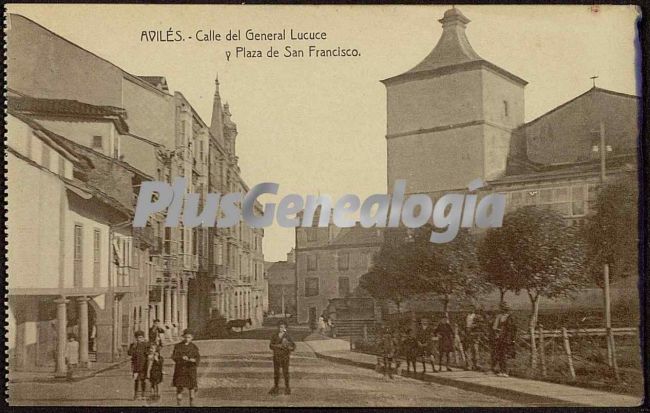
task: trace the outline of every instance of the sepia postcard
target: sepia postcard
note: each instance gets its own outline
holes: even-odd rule
[[[641,102],[640,8],[628,5],[321,5],[6,4],[4,12],[5,229],[5,401],[9,406],[232,407],[636,407],[645,403],[640,243]]]

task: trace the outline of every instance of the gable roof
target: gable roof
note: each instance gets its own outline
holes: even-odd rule
[[[529,173],[547,172],[560,173],[572,171],[585,171],[593,169],[594,164],[599,163],[600,155],[592,148],[600,146],[600,127],[604,128],[606,143],[610,150],[606,157],[608,163],[618,164],[622,165],[634,161],[638,147],[640,102],[637,96],[611,91],[595,87],[560,105],[513,131],[506,171],[506,175],[519,175]]]
[[[331,241],[330,245],[337,246],[354,246],[356,245],[381,244],[383,240],[383,233],[382,229],[373,227],[369,228],[364,228],[357,223],[354,227],[342,228],[336,237]]]
[[[69,99],[57,99],[39,98],[28,96],[23,94],[20,96],[8,96],[7,100],[8,106],[15,111],[31,115],[84,118],[94,119],[101,118],[108,118],[115,121],[118,127],[121,131],[128,132],[128,126],[125,120],[127,117],[127,113],[125,109],[111,106],[100,106]]]

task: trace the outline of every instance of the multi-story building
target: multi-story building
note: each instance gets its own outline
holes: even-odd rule
[[[125,310],[130,309],[123,301],[125,294],[133,301],[138,292],[131,284],[137,276],[132,272],[120,283],[119,270],[132,265],[127,261],[117,269],[109,252],[117,236],[116,228],[129,220],[131,212],[122,203],[96,186],[92,179],[96,171],[95,163],[68,140],[10,107],[7,128],[7,200],[8,252],[9,334],[10,362],[17,370],[54,364],[57,375],[66,375],[65,344],[69,333],[75,333],[79,341],[79,360],[82,365],[88,365],[94,352],[100,360],[107,361],[119,353],[119,343],[114,339],[122,329],[130,330],[132,322]],[[119,245],[126,251],[132,238],[126,236]],[[127,316],[126,324],[118,324],[120,316]]]
[[[358,224],[349,228],[339,228],[330,223],[328,227],[317,227],[319,212],[314,215],[313,227],[296,227],[296,239],[295,256],[297,319],[298,323],[313,323],[327,310],[331,299],[347,297],[358,285],[359,278],[371,268],[373,255],[378,251],[383,241],[383,230],[378,228],[364,228]]]
[[[115,164],[132,169],[133,180],[114,185],[126,190],[122,195],[138,193],[141,180],[157,180],[172,183],[177,176],[186,179],[186,192],[199,192],[204,196],[209,192],[245,192],[249,189],[240,177],[235,148],[236,126],[232,123],[227,105],[218,104],[219,109],[209,128],[181,93],[170,93],[165,77],[159,76],[136,76],[63,38],[23,16],[11,14],[7,26],[8,60],[7,81],[15,96],[24,98],[16,109],[28,116],[37,117],[45,126],[68,138],[84,156],[97,159],[105,178],[101,183],[109,190]],[[130,293],[119,292],[124,307],[111,315],[111,325],[119,320],[119,334],[114,334],[113,353],[133,339],[132,332],[135,328],[144,328],[155,318],[161,319],[172,337],[187,326],[194,308],[218,308],[220,304],[227,318],[251,318],[253,326],[261,324],[265,292],[262,247],[263,231],[242,225],[229,229],[164,228],[164,212],[151,217],[150,227],[134,232],[128,220],[113,227],[111,243],[106,243],[103,251],[107,257],[114,257],[115,280],[146,280],[145,292],[129,284]],[[203,289],[198,280],[202,277],[224,280],[212,288]],[[38,102],[38,113],[32,111],[28,97]],[[196,303],[190,303],[191,291],[195,291]],[[227,292],[218,301],[218,288]],[[218,176],[218,181],[211,183],[211,179]]]
[[[152,178],[120,160],[119,135],[128,132],[125,112],[118,108],[97,106],[66,99],[40,99],[12,93],[7,100],[11,111],[31,121],[50,133],[58,135],[58,139],[80,156],[89,161],[92,167],[84,171],[84,178],[89,185],[116,200],[123,209],[132,215],[138,188],[141,182]],[[100,361],[115,359],[129,343],[135,330],[147,330],[149,325],[148,300],[148,289],[153,268],[148,252],[153,245],[152,226],[135,231],[129,224],[131,220],[127,219],[118,224],[112,224],[109,229],[110,243],[98,244],[104,251],[97,252],[110,257],[110,279],[106,308],[113,308],[113,312],[102,312],[97,316],[90,312],[89,329],[94,338],[90,355]],[[115,145],[107,150],[106,145]],[[113,139],[104,140],[105,136]]]
[[[532,121],[524,123],[524,80],[482,58],[474,51],[465,34],[465,29],[469,21],[457,8],[447,10],[441,20],[443,32],[436,46],[421,62],[409,71],[382,81],[387,88],[387,172],[389,191],[397,179],[407,180],[406,194],[425,193],[435,200],[447,192],[468,192],[468,183],[480,177],[487,185],[478,192],[506,192],[508,210],[525,205],[537,205],[556,210],[567,218],[567,222],[580,224],[593,209],[592,203],[601,184],[601,173],[607,178],[629,174],[628,179],[635,180],[639,109],[638,97],[595,87]],[[607,150],[603,173],[601,169],[601,150]],[[602,129],[606,143],[605,149],[600,146]],[[542,302],[542,307],[555,304]]]
[[[268,279],[268,311],[272,314],[290,314],[297,315],[296,294],[295,250],[293,248],[287,255],[286,261],[269,262],[265,262],[265,269]]]
[[[194,328],[201,328],[210,318],[222,316],[229,320],[238,319],[251,320],[251,327],[261,327],[266,293],[262,249],[263,229],[251,228],[242,221],[235,226],[228,228],[213,228],[200,230],[206,251],[205,271],[201,271],[193,295],[192,304],[192,321]],[[229,104],[222,104],[218,79],[216,79],[211,122],[208,128],[199,118],[195,119],[201,122],[201,129],[209,139],[205,141],[205,153],[207,157],[207,179],[202,189],[204,193],[247,193],[249,188],[241,177],[236,152],[237,127],[231,119]],[[259,202],[255,207],[258,214],[263,213]]]

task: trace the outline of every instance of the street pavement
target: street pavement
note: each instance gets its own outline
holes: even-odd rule
[[[199,392],[195,401],[196,406],[430,406],[513,406],[513,402],[457,388],[400,377],[390,380],[372,370],[330,362],[316,357],[310,347],[305,342],[298,342],[291,359],[291,395],[267,395],[273,383],[272,356],[266,339],[233,338],[235,339],[196,341],[202,356],[198,371]],[[164,372],[164,380],[160,387],[162,398],[158,401],[132,401],[133,387],[128,363],[79,382],[31,383],[9,383],[9,405],[33,405],[176,406],[175,389],[170,386],[174,363],[169,358],[167,348]],[[188,405],[186,393],[182,405]]]

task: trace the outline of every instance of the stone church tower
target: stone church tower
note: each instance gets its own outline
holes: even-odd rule
[[[526,81],[483,59],[473,50],[465,34],[465,29],[470,20],[457,9],[452,7],[441,20],[443,32],[436,46],[423,61],[405,73],[382,81],[387,88],[387,116],[388,188],[390,192],[396,179],[407,179],[407,193],[435,193],[439,191],[462,190],[474,179],[490,180],[501,176],[505,170],[511,132],[524,123],[524,88]]]

